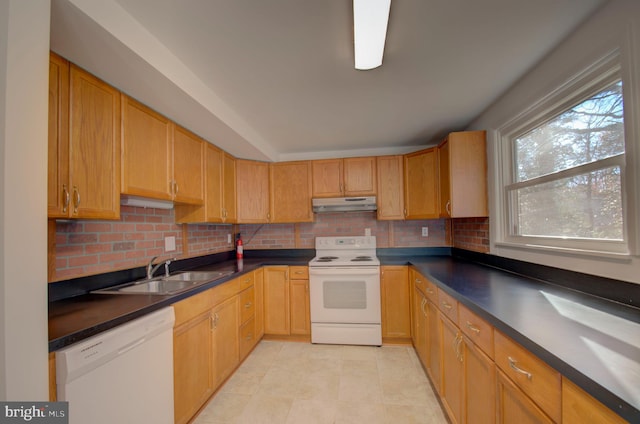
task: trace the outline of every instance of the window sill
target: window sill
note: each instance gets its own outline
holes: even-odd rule
[[[619,253],[607,251],[588,250],[584,249],[571,248],[518,243],[502,241],[493,243],[496,248],[503,248],[540,253],[553,254],[557,254],[588,259],[600,259],[622,263],[628,263],[632,262],[632,255],[629,253]]]

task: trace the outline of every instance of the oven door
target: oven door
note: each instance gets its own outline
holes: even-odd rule
[[[380,324],[381,320],[380,305],[380,274],[379,267],[346,267],[342,268],[310,267],[309,272],[310,302],[310,315],[312,323],[371,323]]]

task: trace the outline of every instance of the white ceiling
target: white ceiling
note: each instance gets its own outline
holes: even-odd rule
[[[345,0],[52,0],[51,49],[238,157],[274,161],[379,154],[402,153],[433,143],[446,133],[464,128],[604,1],[596,0],[392,0],[383,66],[369,71],[355,71],[353,63],[352,3]]]

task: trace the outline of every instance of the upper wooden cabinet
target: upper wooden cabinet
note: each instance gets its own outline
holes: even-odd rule
[[[173,189],[174,201],[178,203],[197,204],[203,204],[204,200],[204,149],[206,141],[180,126],[173,124]]]
[[[177,203],[194,204],[204,204],[204,149],[205,141],[187,130],[173,123],[163,116],[127,96],[122,95],[123,110],[122,123],[122,161],[122,193],[126,194],[165,200],[172,200]]]
[[[481,217],[488,216],[487,199],[487,169],[485,131],[452,132],[438,147],[440,173],[440,216],[457,218],[462,217]]]
[[[204,205],[175,205],[175,218],[177,223],[203,222],[216,223],[235,223],[235,159],[210,143],[204,143],[204,154],[205,170],[204,187],[205,191],[204,200]]]
[[[49,110],[48,133],[48,214],[49,218],[69,217],[70,192],[69,179],[69,62],[51,52],[49,68]]]
[[[400,220],[404,219],[403,166],[403,156],[397,155],[395,156],[383,156],[377,157],[377,216],[378,220]]]
[[[276,223],[297,222],[309,222],[313,221],[313,215],[311,205],[311,164],[307,161],[301,161],[297,162],[292,162],[272,163],[269,168],[270,188],[270,222]]]
[[[333,197],[352,196],[375,195],[377,187],[376,184],[376,157],[362,157],[360,158],[353,158],[322,160],[312,161],[313,187],[313,197]]]
[[[404,197],[405,209],[404,214],[406,219],[433,219],[439,217],[438,189],[438,151],[436,147],[408,154],[404,156]]]
[[[237,212],[237,221],[241,223],[265,223],[269,221],[269,164],[265,162],[261,162],[248,160],[236,160],[236,168]]]
[[[172,158],[171,123],[168,119],[129,97],[122,94],[123,115],[122,120],[122,193],[126,194],[166,200],[173,200],[172,185]]]
[[[120,95],[117,90],[79,68],[52,54],[50,63],[49,160],[49,171],[48,217],[60,218],[118,219],[120,211],[120,180],[118,176],[120,172]]]

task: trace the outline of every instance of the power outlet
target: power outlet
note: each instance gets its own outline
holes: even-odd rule
[[[165,252],[172,252],[176,250],[176,240],[175,236],[168,236],[164,238],[165,246]]]
[[[232,243],[231,234],[227,234],[227,244],[231,244]]]
[[[428,227],[422,227],[422,231],[421,233],[422,237],[428,237]]]

